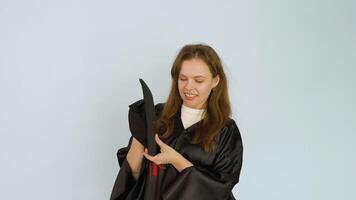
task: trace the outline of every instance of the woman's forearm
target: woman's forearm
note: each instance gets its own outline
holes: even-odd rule
[[[136,180],[137,180],[141,169],[143,159],[144,155],[143,157],[144,146],[140,143],[134,138],[133,138],[130,149],[129,150],[126,158],[131,169],[132,174],[135,179]]]
[[[193,165],[190,161],[185,158],[180,154],[176,154],[175,158],[172,164],[176,169],[180,172],[186,168],[191,167],[189,166],[193,166]]]

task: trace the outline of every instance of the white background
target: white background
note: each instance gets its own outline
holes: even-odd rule
[[[126,146],[130,135],[127,120],[128,105],[142,97],[139,78],[143,78],[152,90],[156,103],[165,101],[170,87],[170,68],[177,53],[184,44],[202,42],[211,45],[221,56],[229,81],[229,90],[235,119],[241,131],[245,150],[240,182],[234,189],[235,197],[240,200],[336,200],[356,200],[355,190],[356,170],[355,141],[356,125],[355,116],[356,18],[354,1],[309,0],[189,1],[95,1],[73,0],[52,1],[30,0],[0,0],[0,199],[9,200],[25,199],[38,200],[104,200],[109,198],[119,167],[115,154],[118,148]]]

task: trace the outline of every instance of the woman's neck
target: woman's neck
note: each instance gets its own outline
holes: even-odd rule
[[[186,128],[194,124],[202,119],[205,112],[205,109],[199,109],[191,108],[182,104],[181,114],[181,118],[184,128]]]

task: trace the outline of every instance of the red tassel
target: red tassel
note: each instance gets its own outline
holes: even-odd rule
[[[153,165],[153,176],[157,176],[158,174],[158,166],[154,163],[153,162],[154,167]]]
[[[166,169],[166,165],[162,164],[161,165],[157,165],[153,162],[151,162],[147,163],[147,164],[150,170],[150,176],[156,176],[154,177],[158,176],[158,172],[161,171],[165,170]]]

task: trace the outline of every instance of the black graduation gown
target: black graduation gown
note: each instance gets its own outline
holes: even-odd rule
[[[175,129],[173,134],[167,139],[162,141],[169,145],[195,165],[187,168],[180,172],[175,169],[173,165],[167,164],[165,168],[161,167],[157,168],[162,176],[160,176],[159,186],[156,191],[160,193],[160,200],[184,200],[193,199],[216,200],[231,200],[235,199],[232,193],[233,187],[238,183],[242,166],[243,152],[243,147],[240,132],[235,122],[232,118],[227,125],[221,129],[219,137],[216,151],[212,153],[206,153],[198,144],[191,144],[192,137],[199,122],[194,124],[188,128],[184,129],[180,116],[180,109],[175,116]],[[138,180],[136,182],[131,173],[130,167],[126,159],[127,154],[132,142],[132,135],[127,146],[118,150],[117,155],[120,167],[119,173],[112,190],[111,200],[143,200],[145,183],[145,176],[149,162],[144,158]],[[156,104],[155,109],[156,113],[162,112],[163,104]]]

